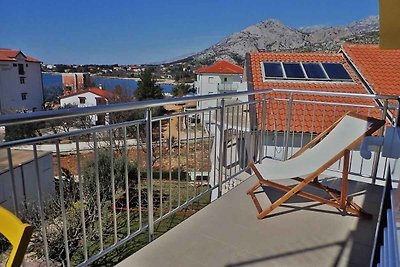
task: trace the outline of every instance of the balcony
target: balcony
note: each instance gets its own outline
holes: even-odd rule
[[[334,209],[298,198],[294,198],[276,211],[266,219],[262,221],[256,219],[257,212],[249,196],[245,192],[256,183],[255,177],[251,177],[229,192],[168,232],[158,239],[129,257],[118,265],[122,267],[129,266],[240,266],[368,266],[372,250],[382,191],[380,186],[351,181],[351,193],[357,203],[361,203],[375,217],[371,220],[365,220],[350,216],[342,216]],[[260,192],[262,205],[266,205],[281,196],[280,192],[266,189],[266,194]],[[340,184],[340,180],[334,177],[325,176],[322,181],[329,184]],[[293,185],[293,181],[287,180],[286,185]]]
[[[288,158],[348,110],[386,119],[388,124],[397,124],[398,105],[395,97],[337,93],[267,89],[258,91],[237,92],[159,101],[149,101],[25,114],[8,115],[0,117],[0,125],[15,128],[32,124],[39,128],[42,135],[0,143],[3,187],[0,203],[34,226],[35,230],[25,261],[49,265],[80,266],[92,265],[149,266],[222,266],[273,265],[366,266],[376,254],[376,229],[380,229],[383,195],[390,162],[376,150],[369,161],[362,159],[357,150],[351,151],[349,192],[356,202],[374,216],[369,220],[348,215],[342,216],[336,209],[295,197],[262,221],[256,219],[257,212],[249,196],[245,192],[255,180],[247,166],[247,160],[261,161],[266,158],[281,160]],[[321,183],[339,188],[343,162],[337,161],[320,178]],[[84,124],[86,116],[110,113],[110,125],[94,126]],[[214,100],[217,106],[187,111],[179,111],[179,104]],[[279,197],[280,193],[265,187],[258,195],[264,206]],[[176,111],[159,115],[156,107],[176,106]],[[125,119],[134,112],[136,119]],[[246,99],[245,101],[229,101],[233,98]],[[292,180],[286,180],[287,185],[292,185]],[[188,117],[198,118],[191,122]],[[67,122],[73,122],[69,129]]]
[[[245,91],[246,90],[242,90],[248,85],[246,83],[238,82],[224,83],[224,82],[222,83],[217,85],[217,88],[218,92],[222,93],[229,92]]]

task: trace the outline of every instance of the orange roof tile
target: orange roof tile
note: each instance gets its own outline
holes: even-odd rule
[[[37,59],[27,56],[26,56],[19,50],[1,49],[0,50],[0,61],[15,61],[18,54],[20,54],[20,53],[25,57],[26,61],[40,63],[41,61]]]
[[[99,96],[105,98],[109,99],[113,97],[114,95],[113,93],[106,90],[101,89],[96,87],[93,87],[91,88],[79,91],[65,95],[59,97],[60,99],[64,98],[81,94],[85,93],[90,92]]]
[[[350,44],[345,44],[342,50],[350,59],[361,73],[368,83],[377,94],[392,95],[400,96],[400,50],[386,50],[380,49],[378,45]]]
[[[224,60],[219,60],[212,65],[210,66],[200,68],[195,71],[197,73],[211,73],[230,74],[243,74],[243,68],[237,65],[236,65]]]
[[[367,94],[366,90],[359,79],[346,62],[342,54],[303,53],[284,53],[262,52],[249,53],[250,62],[246,62],[247,66],[251,68],[251,81],[248,81],[249,85],[253,85],[254,90],[269,89],[267,88],[298,90],[323,91]],[[293,97],[294,101],[292,107],[290,130],[297,132],[310,132],[317,133],[321,132],[329,126],[347,111],[353,111],[377,117],[379,116],[379,112],[370,108],[356,107],[360,105],[376,106],[375,102],[371,99],[351,98],[347,97],[295,94]],[[288,80],[270,80],[264,81],[261,67],[261,63],[266,61],[287,62],[323,62],[342,63],[352,78],[354,82],[310,81]],[[266,114],[264,114],[265,122],[264,129],[268,130],[285,131],[287,124],[287,118],[289,93],[285,93],[271,92],[266,96],[271,99],[266,102]],[[258,128],[262,128],[262,104],[257,104],[256,112]],[[256,100],[261,100],[263,95],[256,95]],[[329,104],[327,103],[339,103],[343,104],[342,106]],[[313,101],[308,104],[303,101]],[[302,102],[295,102],[300,99]]]

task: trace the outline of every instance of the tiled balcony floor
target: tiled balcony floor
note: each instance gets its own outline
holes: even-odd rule
[[[189,266],[305,266],[368,266],[370,258],[382,191],[381,187],[354,181],[349,181],[349,193],[354,194],[354,200],[373,216],[371,220],[348,216],[342,216],[334,208],[316,203],[296,196],[289,200],[284,206],[277,209],[270,216],[263,220],[256,220],[256,210],[250,197],[246,195],[247,189],[256,182],[256,177],[251,177],[218,200],[214,202],[122,262],[117,266],[141,266],[145,267],[160,266],[166,267]],[[273,201],[283,193],[267,188],[258,194],[259,202],[265,205],[269,202],[267,195]],[[333,187],[340,188],[340,179],[325,177],[322,182]],[[294,184],[293,180],[285,180],[285,184]],[[310,192],[320,192],[310,187]]]

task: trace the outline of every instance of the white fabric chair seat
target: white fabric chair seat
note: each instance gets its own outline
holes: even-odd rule
[[[307,176],[313,173],[326,163],[345,149],[357,139],[365,134],[369,124],[366,120],[347,115],[336,125],[332,131],[317,144],[305,151],[300,155],[294,158],[284,161],[280,161],[269,159],[264,159],[261,164],[257,164],[255,165],[265,180],[275,180],[293,178],[303,176]]]

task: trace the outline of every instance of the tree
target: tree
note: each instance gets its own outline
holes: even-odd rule
[[[152,71],[150,69],[146,69],[140,76],[140,81],[138,81],[138,87],[135,91],[135,96],[138,101],[156,99],[161,99],[164,97],[163,94],[163,90],[160,85],[156,85],[156,80],[153,75]]]
[[[194,88],[188,84],[180,83],[172,89],[172,93],[174,97],[181,97],[188,94],[189,93],[194,93],[196,92]]]
[[[54,134],[61,132],[69,132],[70,130],[75,128],[80,129],[86,129],[91,127],[92,123],[90,116],[81,116],[79,117],[75,117],[59,119],[51,120],[47,121],[48,126],[51,128]],[[77,106],[75,105],[69,104],[59,108],[59,110],[64,109],[77,108]]]
[[[111,157],[109,149],[100,148],[98,153],[99,181],[101,191],[101,197],[110,200],[112,195],[111,186],[110,187],[111,179],[111,171],[114,170],[115,186],[116,189],[123,189],[125,181],[125,160],[124,156],[113,154],[113,167],[111,164]],[[85,177],[85,181],[87,185],[87,194],[91,194],[92,192],[96,192],[95,163],[94,159],[90,159],[92,160],[87,161],[83,167],[83,176]],[[136,169],[132,163],[128,160],[127,164],[128,172],[128,177],[131,184],[135,184],[137,180],[137,173]]]
[[[5,139],[6,141],[10,141],[34,137],[38,136],[36,134],[38,129],[37,125],[32,123],[27,124],[25,122],[24,124],[14,125],[10,125],[5,127]]]

